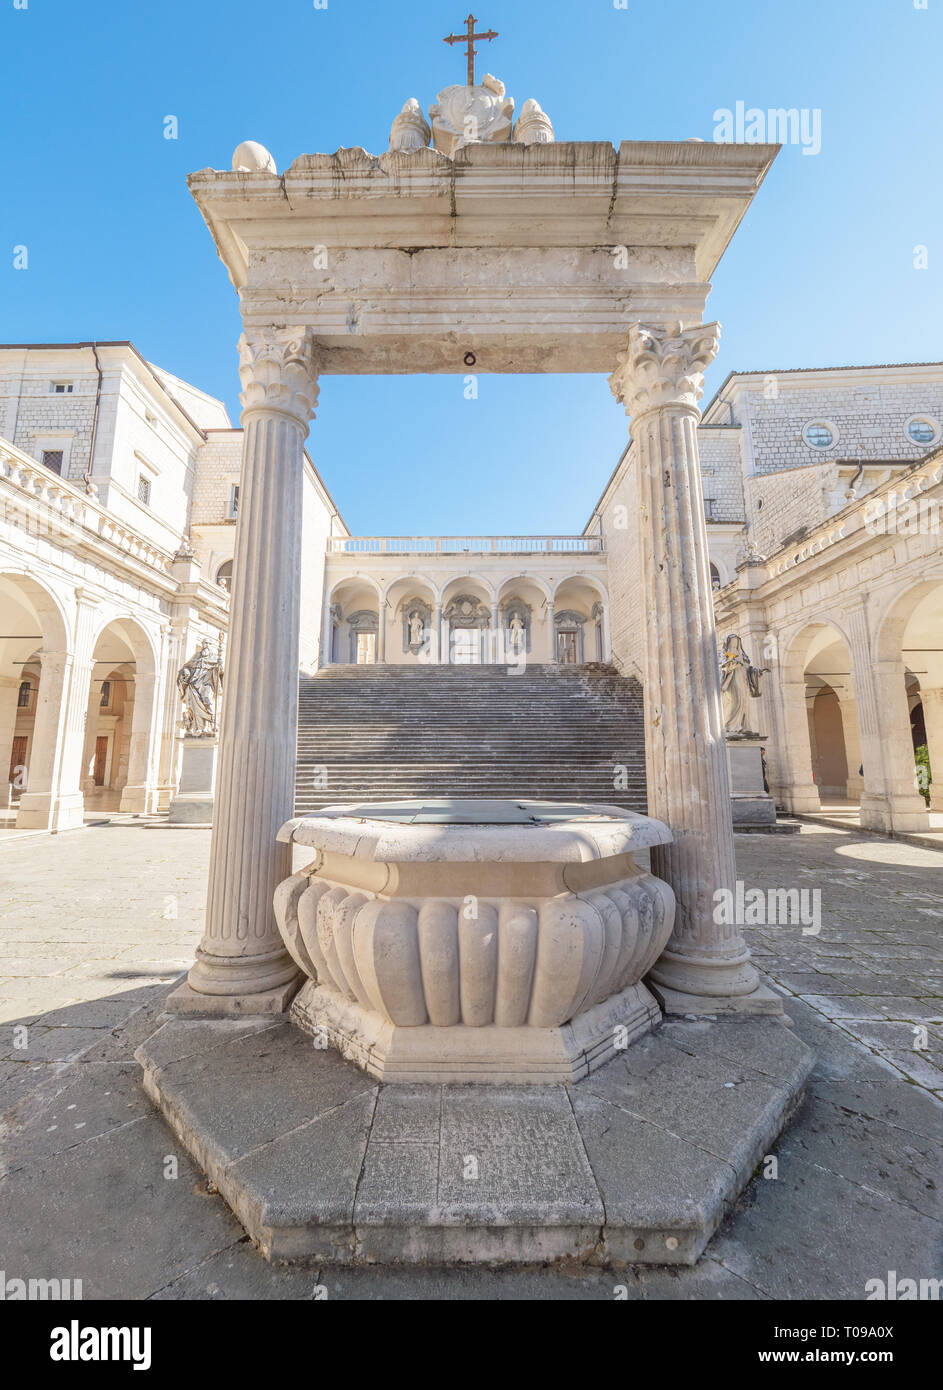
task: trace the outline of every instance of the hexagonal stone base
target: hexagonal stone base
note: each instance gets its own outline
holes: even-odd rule
[[[337,991],[308,980],[290,1008],[291,1017],[303,1031],[324,1041],[378,1080],[392,1082],[571,1084],[603,1065],[662,1021],[660,1009],[648,989],[641,983],[629,987],[559,1027],[433,1026],[398,1027],[379,1015],[341,997]]]
[[[330,1050],[318,1050],[298,1028],[283,1020],[197,1021],[173,1017],[138,1050],[145,1090],[269,1260],[345,1263],[531,1263],[567,1258],[610,1264],[693,1264],[800,1101],[813,1056],[780,1019],[673,1020],[576,1085],[380,1084]]]

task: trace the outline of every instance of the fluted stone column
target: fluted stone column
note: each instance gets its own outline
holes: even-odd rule
[[[548,659],[551,664],[556,664],[558,661],[555,620],[555,602],[552,598],[547,605],[547,620],[549,635],[549,655]]]
[[[738,925],[715,921],[715,889],[734,889],[736,876],[727,761],[721,714],[719,668],[696,432],[705,370],[719,346],[719,325],[661,328],[635,324],[609,384],[630,417],[638,471],[640,579],[646,634],[645,690],[646,758],[649,814],[669,824],[675,843],[652,850],[652,867],[676,892],[677,912],[673,935],[650,975],[667,1012],[745,1010],[782,1011],[777,997],[761,986]]]
[[[293,813],[296,756],[302,525],[303,445],[318,396],[317,375],[310,343],[302,330],[268,330],[242,335],[240,346],[244,439],[232,593],[224,707],[222,718],[205,933],[186,987],[172,995],[168,1006],[187,1013],[280,1013],[297,987],[297,968],[283,946],[273,914],[274,887],[290,873],[289,848],[276,842],[277,831]]]

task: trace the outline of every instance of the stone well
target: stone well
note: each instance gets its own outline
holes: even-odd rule
[[[274,910],[285,945],[307,978],[290,1011],[300,1027],[382,1081],[573,1083],[598,1068],[660,1021],[659,1005],[640,981],[664,950],[673,927],[675,902],[671,888],[636,859],[652,846],[671,842],[671,832],[661,822],[611,806],[499,801],[405,801],[400,803],[329,806],[313,817],[288,821],[278,837],[294,846],[295,861],[310,860],[276,889]]]

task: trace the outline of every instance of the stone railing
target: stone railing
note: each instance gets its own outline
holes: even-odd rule
[[[604,547],[599,536],[559,536],[443,536],[331,537],[328,541],[328,553],[362,555],[424,554],[428,555],[449,554],[538,554],[547,553],[600,554]]]
[[[906,475],[906,485],[901,486],[902,478],[898,475],[881,486],[855,499],[840,513],[797,542],[787,547],[766,562],[770,577],[778,577],[843,540],[857,534],[866,538],[897,530],[904,535],[912,534],[920,528],[922,505],[935,521],[931,532],[938,533],[940,528],[939,513],[943,508],[943,502],[924,501],[923,494],[943,482],[943,454],[935,453],[917,469],[910,465]],[[914,503],[913,514],[902,512],[899,520],[894,512],[906,503]]]
[[[6,520],[23,527],[27,532],[64,540],[82,530],[116,547],[130,557],[162,574],[168,573],[172,555],[120,521],[78,488],[5,441],[0,440],[0,495],[3,499],[2,514]]]

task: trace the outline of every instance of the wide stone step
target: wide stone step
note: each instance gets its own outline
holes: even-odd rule
[[[602,802],[644,812],[646,803],[643,709],[639,685],[604,668],[578,669],[528,665],[526,673],[514,675],[505,667],[335,667],[301,681],[295,806],[300,815],[334,802],[453,796]],[[614,767],[625,768],[618,791],[613,785]]]

